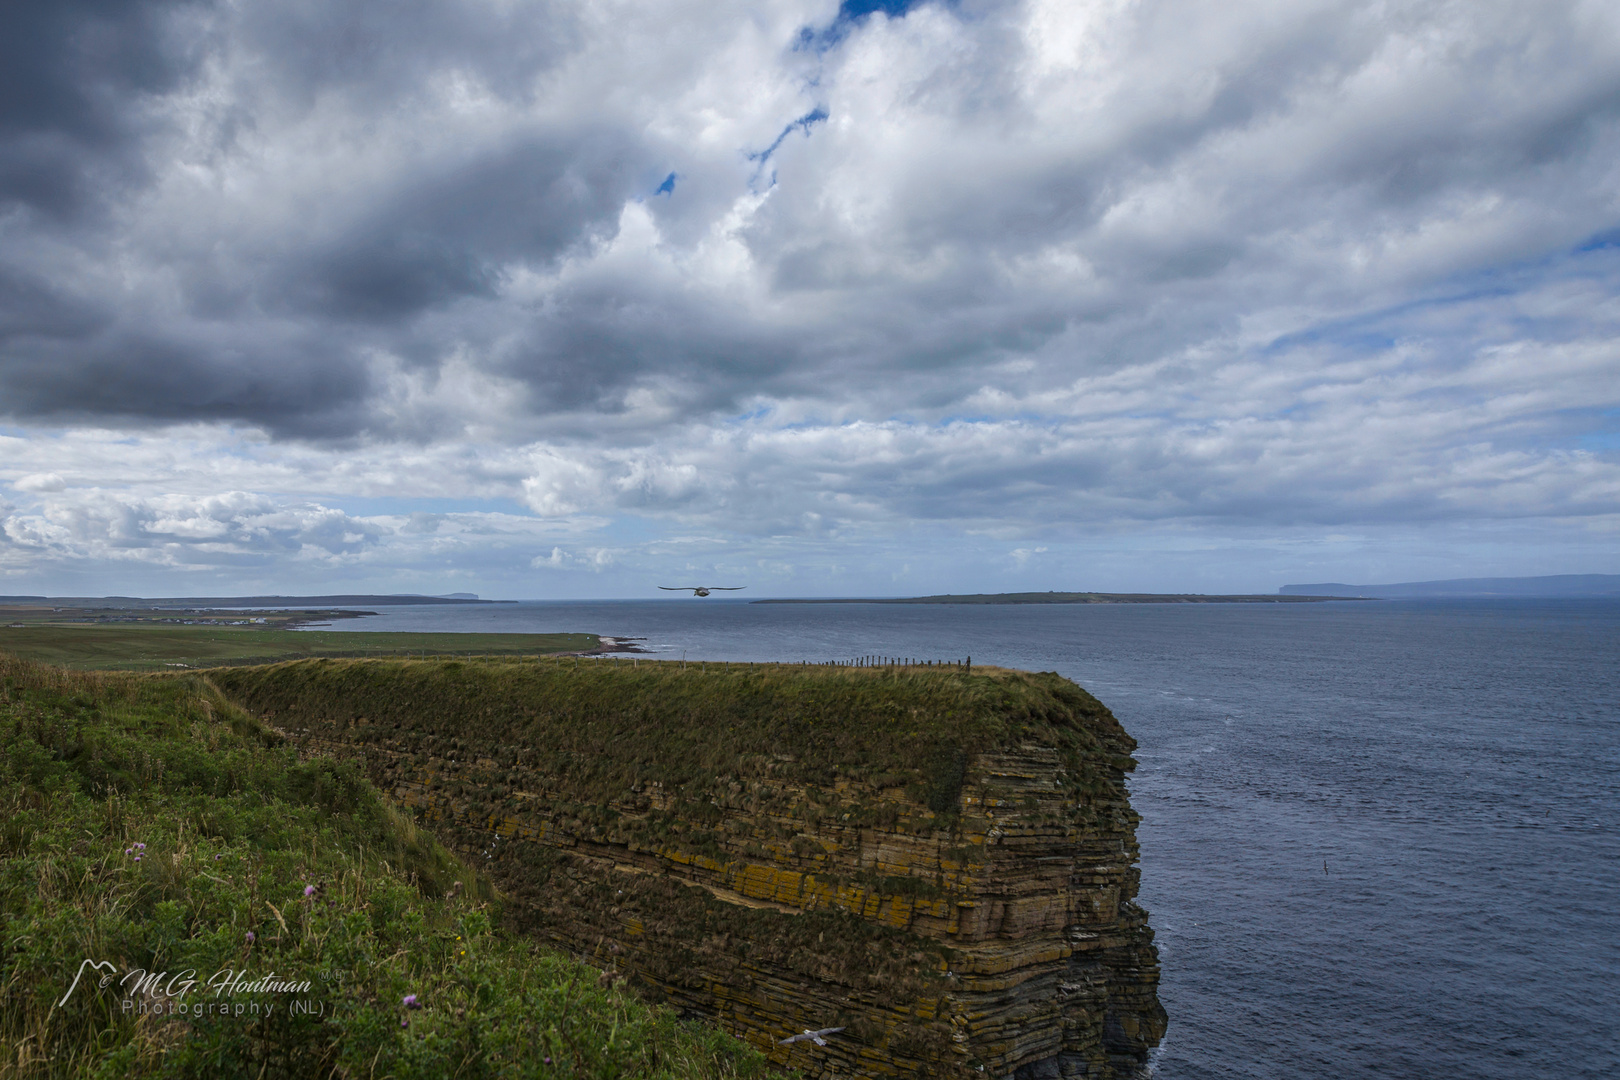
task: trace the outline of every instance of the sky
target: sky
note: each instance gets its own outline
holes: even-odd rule
[[[527,0],[10,0],[0,12],[0,594],[470,593],[507,598],[650,597],[659,585],[747,585],[750,595],[881,595],[1024,590],[1271,592],[1283,584],[1620,571],[1620,7],[1609,0],[1233,0],[936,0],[932,2]]]

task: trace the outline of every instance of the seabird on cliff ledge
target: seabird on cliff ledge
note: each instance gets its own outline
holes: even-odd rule
[[[812,1041],[819,1046],[827,1045],[825,1037],[845,1030],[844,1027],[832,1027],[812,1031],[807,1029],[801,1034],[789,1037],[779,1041],[779,1045],[786,1045],[808,1039]]]

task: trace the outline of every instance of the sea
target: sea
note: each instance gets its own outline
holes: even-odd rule
[[[1156,932],[1170,1029],[1152,1064],[1159,1080],[1218,1078],[1620,1078],[1620,600],[1346,601],[1324,603],[974,606],[762,604],[711,598],[393,608],[331,629],[538,632],[581,631],[634,639],[655,656],[693,660],[822,661],[873,655],[989,664],[1064,674],[1104,701],[1138,742],[1130,797],[1141,816],[1142,903]]]

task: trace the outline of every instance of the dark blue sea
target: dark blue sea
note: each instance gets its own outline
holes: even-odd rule
[[[829,660],[870,653],[1060,671],[1105,701],[1139,742],[1131,798],[1140,812],[1144,904],[1158,933],[1169,1034],[1155,1061],[1158,1078],[1594,1078],[1620,1075],[1620,601],[1342,602],[1320,604],[955,607],[868,605],[761,605],[713,599],[398,609],[337,627],[354,630],[582,631],[641,638],[655,654],[693,659]]]

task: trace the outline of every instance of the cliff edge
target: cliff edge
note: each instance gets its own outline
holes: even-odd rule
[[[441,840],[484,863],[509,900],[510,920],[687,1011],[704,1015],[788,1065],[826,1076],[1126,1077],[1138,1075],[1165,1028],[1152,930],[1137,904],[1136,821],[1123,784],[1135,743],[1097,699],[1056,674],[929,667],[860,668],[549,660],[516,662],[310,661],[212,672],[219,688],[290,735],[306,753],[359,758],[376,784],[431,823]],[[779,1039],[834,1026],[825,1046]]]

